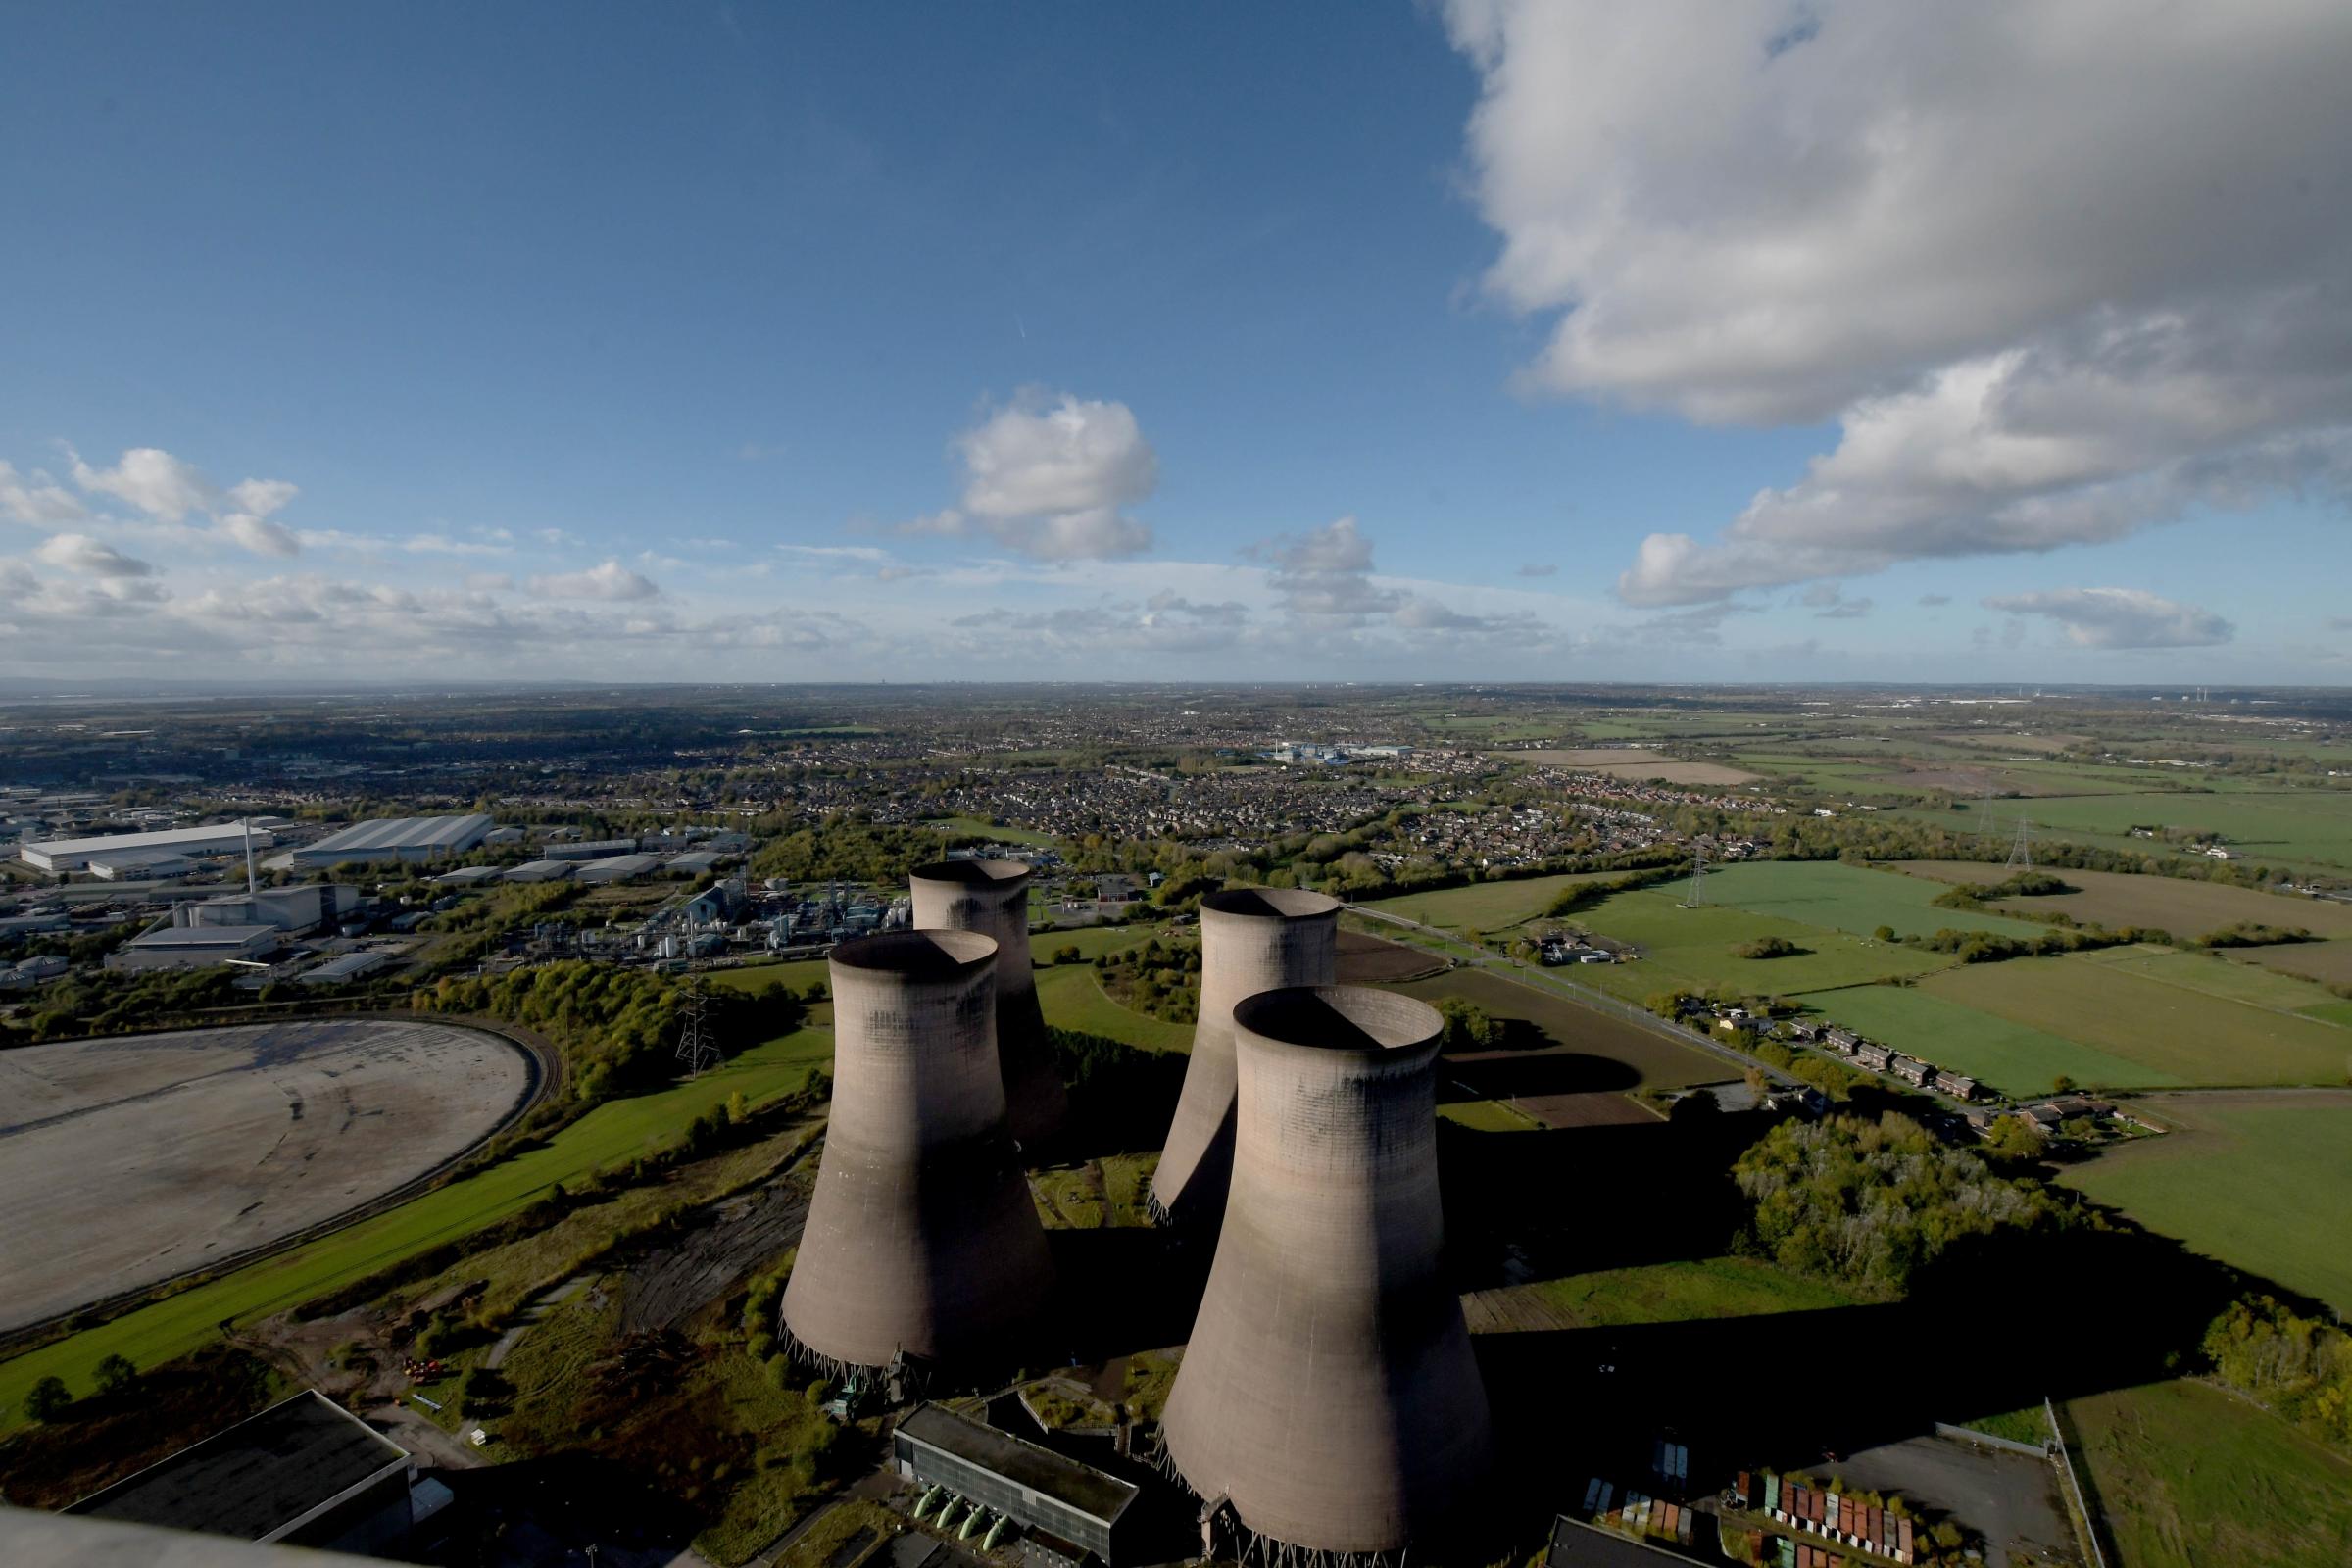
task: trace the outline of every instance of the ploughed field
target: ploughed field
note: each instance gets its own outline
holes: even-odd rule
[[[536,1084],[529,1055],[500,1036],[441,1023],[337,1018],[33,1046],[0,1054],[0,1330],[15,1329],[222,1261],[361,1206],[464,1153],[519,1110]]]

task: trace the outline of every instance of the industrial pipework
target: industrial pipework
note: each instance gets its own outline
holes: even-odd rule
[[[787,1341],[799,1356],[837,1375],[907,1362],[987,1367],[1013,1355],[1047,1304],[1054,1281],[1047,1242],[1004,1119],[1004,1101],[995,1042],[997,943],[974,932],[916,929],[843,943],[830,956],[836,1045],[830,1124],[808,1218],[780,1312]]]
[[[913,924],[918,929],[969,931],[993,938],[999,946],[997,992],[998,1041],[1009,1129],[1026,1151],[1040,1148],[1060,1132],[1067,1115],[1066,1089],[1053,1061],[1034,982],[1028,916],[1031,867],[1011,859],[956,859],[917,867],[910,875]]]
[[[1150,1211],[1163,1224],[1212,1232],[1224,1208],[1232,1169],[1236,1077],[1233,1011],[1237,1004],[1255,993],[1297,986],[1329,985],[1335,980],[1339,903],[1328,896],[1289,889],[1237,888],[1206,895],[1200,902],[1202,953],[1200,1004],[1183,1088],[1150,1196]]]
[[[1278,990],[1248,998],[1234,1009],[1238,1072],[1232,1186],[1205,1296],[1162,1418],[1167,1461],[1192,1491],[1228,1508],[1241,1525],[1243,1551],[1272,1559],[1327,1562],[1373,1558],[1433,1541],[1446,1514],[1476,1486],[1490,1459],[1489,1408],[1457,1298],[1442,1271],[1443,1229],[1436,1149],[1435,1086],[1442,1016],[1419,1001],[1365,987],[1323,986]]]

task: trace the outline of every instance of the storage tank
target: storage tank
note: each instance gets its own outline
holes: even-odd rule
[[[836,947],[830,962],[836,1044],[830,1122],[805,1231],[782,1302],[781,1322],[796,1354],[836,1374],[897,1361],[987,1368],[1014,1355],[1052,1295],[1053,1272],[1043,1230],[1005,1120],[995,1034],[997,943],[984,935],[959,931],[909,931],[879,935]]]
[[[1233,1008],[1238,1070],[1232,1181],[1209,1281],[1162,1420],[1168,1460],[1187,1485],[1213,1505],[1242,1551],[1353,1558],[1435,1542],[1446,1515],[1475,1488],[1490,1460],[1489,1409],[1458,1300],[1442,1269],[1443,1230],[1436,1150],[1436,1066],[1443,1019],[1425,1003],[1368,987],[1315,986],[1257,993]]]
[[[1244,999],[1259,992],[1298,986],[1328,985],[1335,979],[1339,903],[1328,896],[1293,889],[1234,888],[1203,896],[1200,904],[1202,954],[1200,1004],[1184,1084],[1150,1196],[1150,1209],[1162,1223],[1212,1231],[1224,1206],[1231,1170],[1236,1073],[1233,1009]]]
[[[1061,1130],[1067,1115],[1066,1090],[1053,1059],[1035,988],[1028,920],[1031,866],[1011,859],[956,859],[919,866],[910,876],[913,926],[918,929],[971,931],[993,938],[999,946],[997,992],[998,1038],[1010,1131],[1027,1150],[1049,1143]]]

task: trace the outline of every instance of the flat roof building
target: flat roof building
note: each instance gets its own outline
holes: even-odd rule
[[[578,881],[590,884],[599,884],[629,880],[650,874],[661,866],[660,857],[649,854],[637,853],[619,855],[579,864],[575,874]]]
[[[427,861],[461,855],[478,846],[496,825],[486,812],[373,820],[351,825],[291,853],[290,859],[295,866],[324,865],[352,861]]]
[[[65,1513],[218,1535],[254,1543],[279,1543],[365,1553],[404,1537],[415,1524],[411,1494],[416,1467],[407,1451],[312,1389],[292,1396],[70,1506]]]
[[[302,984],[314,986],[340,984],[358,980],[385,966],[389,960],[385,954],[373,951],[356,951],[341,955],[301,974],[298,978]]]
[[[1025,1529],[1044,1531],[1089,1550],[1114,1568],[1125,1534],[1120,1527],[1140,1490],[1137,1486],[1041,1446],[926,1403],[899,1422],[894,1434],[894,1457],[900,1477],[921,1484],[938,1484],[979,1505],[1008,1515]]]
[[[525,883],[547,882],[566,879],[572,875],[575,868],[572,862],[543,858],[504,871],[504,879],[511,882]]]
[[[194,870],[197,862],[187,856],[166,849],[143,849],[92,855],[82,868],[98,879],[116,881],[164,880],[185,875]]]
[[[599,859],[636,853],[639,849],[639,841],[633,838],[622,838],[578,842],[557,842],[552,840],[541,847],[544,858],[575,861]]]
[[[281,945],[285,934],[271,925],[221,925],[182,926],[163,925],[139,935],[106,957],[106,967],[121,971],[202,967],[230,962],[258,963]]]
[[[62,873],[82,870],[93,857],[123,855],[147,851],[162,851],[184,855],[225,854],[242,851],[248,830],[240,822],[74,839],[27,842],[20,846],[19,858],[26,863],[45,872]],[[251,839],[256,849],[269,847],[273,841],[269,833],[254,828]]]

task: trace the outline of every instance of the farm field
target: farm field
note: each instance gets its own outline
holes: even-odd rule
[[[2352,1235],[2352,1090],[2149,1096],[2143,1106],[2180,1129],[2163,1137],[2136,1141],[2064,1171],[2064,1182],[2202,1251],[2352,1312],[2352,1254],[2342,1243]]]
[[[1867,985],[1802,994],[1795,999],[1815,1009],[1821,1021],[1843,1025],[1925,1060],[1968,1074],[1990,1088],[2018,1097],[2051,1093],[2060,1074],[2082,1084],[2180,1082],[2130,1059],[1939,997],[1920,988]]]
[[[2198,1381],[2184,1379],[2076,1397],[2066,1405],[2080,1438],[2085,1484],[2093,1493],[2118,1548],[2119,1568],[2213,1568],[2230,1563],[2270,1568],[2335,1568],[2352,1558],[2352,1464],[2248,1401]]]
[[[2200,792],[2151,791],[2034,800],[2026,811],[2038,830],[2147,854],[2165,853],[2163,845],[2128,836],[2132,826],[2146,826],[2221,834],[2234,853],[2258,862],[2352,867],[2352,797],[2338,791],[2306,790]],[[1959,832],[1984,832],[1984,810],[1940,811],[1910,809],[1901,814]],[[1996,812],[2002,828],[2014,823],[2017,802]]]
[[[1833,1286],[1792,1274],[1761,1260],[1727,1255],[1609,1269],[1473,1293],[1463,1298],[1464,1316],[1473,1334],[1526,1332],[1743,1317],[1829,1309],[1854,1304],[1853,1299]]]
[[[2274,971],[2331,985],[2352,985],[2352,939],[2316,943],[2282,945],[2240,951],[2243,960]]]
[[[2315,1019],[2271,1010],[2155,980],[2075,955],[1962,966],[1930,975],[1919,983],[1932,994],[2110,1053],[2148,1069],[2126,1083],[2102,1083],[2098,1087],[2119,1088],[2145,1084],[2283,1085],[2341,1082],[2352,1054],[2352,1033]]]
[[[809,1073],[831,1060],[831,1029],[814,1025],[750,1049],[713,1070],[659,1093],[602,1104],[543,1144],[371,1218],[0,1364],[0,1430],[20,1422],[23,1396],[40,1377],[54,1373],[85,1393],[92,1365],[109,1353],[122,1353],[143,1368],[185,1353],[217,1337],[223,1322],[246,1323],[279,1312],[440,1243],[470,1233],[528,1206],[552,1185],[619,1162],[673,1139],[694,1118],[717,1108],[738,1090],[755,1105],[799,1089]]]
[[[1995,906],[2006,910],[2063,913],[2079,921],[2116,927],[2136,925],[2163,930],[2182,939],[2196,938],[2237,922],[2257,922],[2285,928],[2302,927],[2324,937],[2352,937],[2352,906],[2315,899],[2267,893],[2234,885],[2172,877],[2059,868],[2051,871],[2082,892],[2005,901]],[[2009,874],[2001,865],[1979,861],[1892,861],[1905,873],[1947,884],[1999,882]]]
[[[1707,903],[1732,906],[1822,928],[1867,936],[1884,924],[1904,935],[1932,933],[1939,929],[1980,930],[2026,937],[2042,934],[2046,927],[2003,916],[1940,908],[1932,904],[1938,891],[1926,881],[1886,871],[1834,861],[1763,861],[1733,864],[1709,871],[1704,885]]]
[[[2338,1000],[2317,985],[2226,956],[2146,945],[2096,951],[2082,956],[2089,961],[2154,981],[2279,1012],[2311,1014]]]
[[[1643,957],[1626,964],[1579,966],[1575,980],[1636,1002],[1679,986],[1696,989],[1722,984],[1752,992],[1781,994],[1861,984],[1884,977],[1927,972],[1948,962],[1948,958],[1723,904],[1686,909],[1680,906],[1684,885],[1618,893],[1574,916],[1576,922],[1604,937],[1641,947]],[[1779,958],[1751,959],[1734,956],[1735,947],[1767,936],[1780,936],[1808,951]],[[1710,899],[1716,878],[1708,877]]]
[[[1634,1081],[1608,1083],[1607,1089],[1671,1088],[1721,1080],[1732,1073],[1728,1063],[1694,1046],[1684,1046],[1660,1033],[1478,969],[1459,969],[1436,977],[1386,988],[1432,1003],[1452,996],[1474,1004],[1496,1019],[1524,1021],[1544,1036],[1546,1046],[1621,1065]],[[1522,1060],[1541,1059],[1534,1050],[1494,1054]]]
[[[1367,902],[1367,906],[1383,910],[1425,924],[1455,930],[1497,932],[1544,914],[1566,888],[1582,883],[1604,880],[1623,873],[1603,872],[1564,874],[1509,881],[1486,882]]]

